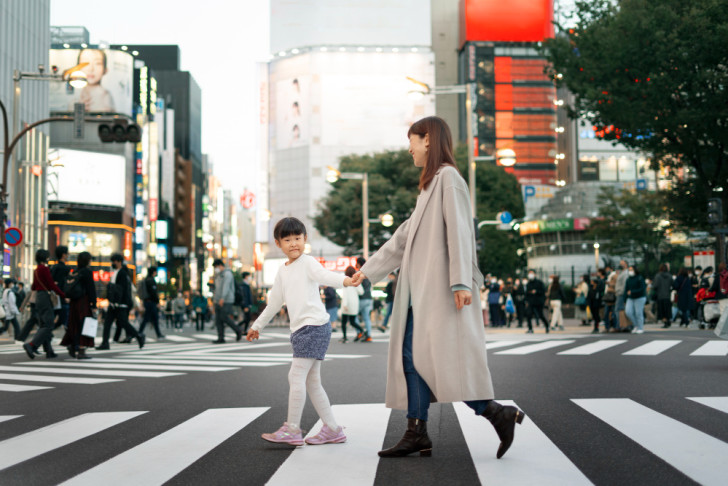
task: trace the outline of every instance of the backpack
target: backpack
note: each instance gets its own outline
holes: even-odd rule
[[[137,294],[140,300],[144,301],[145,300],[149,298],[149,295],[146,283],[146,279],[140,279],[138,283],[137,284]]]
[[[720,290],[722,294],[728,294],[728,270],[724,270],[720,275]]]
[[[69,276],[66,283],[64,287],[65,289],[64,293],[68,299],[77,300],[81,298],[84,294],[84,290],[79,281],[77,274],[72,275],[74,276]]]
[[[242,307],[244,302],[244,295],[243,284],[241,283],[234,283],[234,305]]]

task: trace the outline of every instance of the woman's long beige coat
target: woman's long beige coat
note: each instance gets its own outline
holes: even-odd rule
[[[403,342],[408,308],[411,302],[414,320],[413,333],[413,352],[415,368],[429,386],[437,402],[449,402],[494,398],[491,376],[487,364],[484,324],[480,301],[477,295],[484,279],[477,266],[473,220],[471,216],[469,193],[465,181],[454,167],[443,166],[427,188],[420,193],[414,212],[397,230],[393,237],[360,269],[374,284],[399,267],[400,271],[391,319],[391,335],[389,349],[386,407],[407,410],[407,391],[402,359]],[[452,287],[456,285],[466,285],[474,296],[471,304],[458,311],[455,305]]]

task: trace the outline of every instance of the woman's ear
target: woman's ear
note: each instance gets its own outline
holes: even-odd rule
[[[425,148],[429,148],[430,142],[429,137],[429,133],[426,133],[424,137],[424,140]]]

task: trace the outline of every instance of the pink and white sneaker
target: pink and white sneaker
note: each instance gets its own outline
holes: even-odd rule
[[[325,423],[319,433],[311,437],[305,439],[306,444],[317,445],[331,443],[344,443],[347,439],[343,431],[343,427],[339,426],[337,430],[329,428]]]
[[[300,429],[295,433],[290,429],[288,423],[284,422],[283,426],[273,433],[265,433],[261,435],[262,438],[270,442],[279,443],[283,443],[298,446],[304,445],[302,434]]]

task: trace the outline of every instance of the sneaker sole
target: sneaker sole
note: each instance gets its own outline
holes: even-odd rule
[[[279,440],[271,438],[268,438],[261,434],[261,438],[269,442],[276,443],[286,444],[296,446],[301,446],[305,444],[303,440],[299,441],[301,442],[286,440]]]
[[[322,442],[315,442],[307,440],[304,442],[309,445],[316,445],[331,444],[342,443],[346,442],[347,438],[346,437],[342,437],[340,438],[339,438]]]

